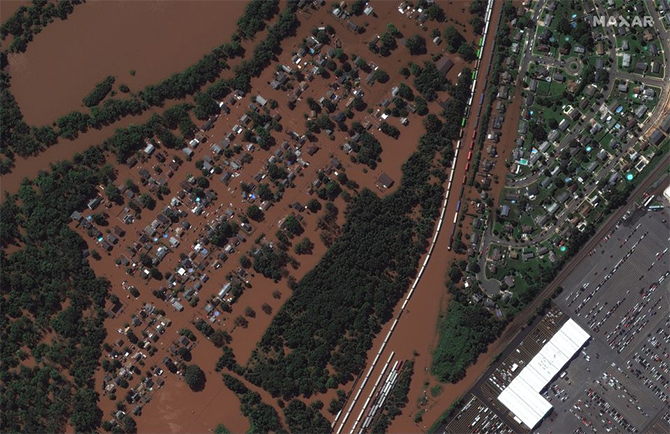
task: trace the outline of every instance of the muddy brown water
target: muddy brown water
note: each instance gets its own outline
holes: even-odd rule
[[[226,389],[221,389],[220,374],[211,372],[221,352],[199,334],[198,344],[193,352],[194,360],[206,371],[208,382],[204,392],[192,394],[177,377],[167,373],[166,387],[156,392],[153,401],[146,406],[141,417],[136,418],[140,430],[150,432],[195,430],[201,433],[223,421],[234,433],[248,430],[248,422],[239,416],[239,401]],[[289,205],[297,200],[304,204],[311,198],[307,191],[318,170],[327,168],[333,155],[339,158],[347,175],[361,186],[377,190],[374,184],[379,173],[385,171],[399,183],[401,165],[414,150],[422,129],[418,118],[413,118],[410,127],[401,127],[401,135],[398,141],[376,132],[384,150],[382,160],[377,169],[364,172],[362,165],[354,165],[339,147],[345,141],[346,133],[337,131],[333,141],[320,134],[316,144],[320,149],[313,157],[303,156],[310,164],[295,181],[296,188],[287,190],[282,201],[268,210],[262,223],[252,223],[255,232],[247,237],[248,241],[238,247],[238,252],[246,252],[254,239],[264,233],[270,239],[274,239],[278,221],[290,213]],[[150,301],[166,311],[173,324],[159,342],[159,352],[145,361],[147,365],[159,364],[179,329],[185,327],[194,328],[189,323],[192,319],[205,316],[202,308],[210,296],[216,293],[225,280],[225,275],[239,268],[239,253],[233,254],[220,270],[207,269],[211,280],[200,293],[200,305],[195,308],[186,307],[183,313],[175,313],[171,307],[151,296],[151,290],[161,285],[157,282],[146,283],[128,275],[114,264],[114,260],[124,249],[117,246],[111,256],[104,255],[100,262],[93,261],[92,265],[97,274],[107,276],[113,283],[113,291],[128,306],[122,315],[106,322],[110,343],[120,337],[117,330],[129,321],[130,314],[139,310],[145,301]],[[230,331],[233,337],[232,348],[239,363],[245,364],[272,317],[262,311],[262,303],[271,304],[273,316],[290,295],[285,279],[277,283],[257,275],[251,278],[252,287],[246,290],[234,306],[233,313],[222,315],[220,324],[215,325]],[[160,270],[167,271],[180,252],[188,252],[203,224],[217,213],[216,207],[222,206],[218,213],[231,205],[238,213],[245,210],[249,204],[240,200],[240,181],[253,182],[253,176],[261,170],[270,154],[266,151],[253,152],[253,160],[225,187],[215,175],[210,183],[220,196],[215,207],[199,217],[189,215],[188,219],[194,227],[182,240],[181,246],[167,258]],[[233,114],[219,117],[213,129],[208,132],[209,141],[198,148],[192,162],[186,162],[168,183],[173,193],[179,190],[178,183],[189,173],[196,174],[195,161],[210,154],[209,145],[221,139],[238,120],[248,104],[251,96],[260,93],[268,98],[284,101],[286,96],[266,85],[275,69],[271,66],[258,78],[252,80],[252,88],[259,89],[233,106]],[[315,243],[312,255],[294,255],[301,264],[297,270],[289,270],[297,280],[314,266],[326,250],[316,230],[317,216],[305,211],[303,225],[305,232],[300,238],[307,236]],[[277,110],[283,117],[284,129],[303,130],[304,120],[299,114],[306,110],[306,99],[309,94],[319,98],[326,90],[326,79],[316,78],[292,114],[282,103]],[[126,228],[128,233],[120,245],[126,245],[137,238],[137,234],[158,212],[143,211],[143,219]],[[248,328],[233,327],[233,318],[243,314],[247,305],[256,312],[255,318],[250,318]],[[131,282],[143,293],[139,300],[129,299],[119,283],[125,280]],[[138,167],[131,169],[120,165],[118,175],[119,183],[131,177],[139,185]],[[285,49],[279,60],[287,63],[291,56],[291,44],[297,44],[297,37],[285,43]],[[114,408],[114,403],[104,396],[100,402],[107,417]],[[335,202],[339,210],[339,224],[344,223],[345,202],[339,197]],[[375,85],[375,91],[381,96],[388,93],[393,84]],[[334,392],[316,398],[327,404],[334,396]],[[113,216],[119,215],[122,209],[115,205],[107,212]],[[264,392],[259,391],[266,402],[276,405],[275,401]],[[157,210],[166,205],[172,194],[157,204]],[[278,301],[271,296],[276,289],[283,295]],[[103,373],[98,372],[97,385],[102,383]],[[152,160],[142,166],[150,168],[156,161]],[[284,134],[277,134],[278,144],[283,140]],[[189,398],[187,403],[181,404],[187,393]],[[365,97],[369,102],[379,103],[370,97]],[[215,409],[216,418],[210,414]],[[180,154],[177,150],[169,154]],[[114,224],[120,223],[113,217]]]
[[[12,92],[20,106],[26,122],[31,125],[49,124],[61,115],[82,107],[82,99],[101,81],[108,75],[116,75],[115,91],[121,83],[128,85],[132,91],[137,91],[193,64],[214,47],[228,40],[236,28],[235,23],[247,3],[243,1],[160,1],[154,0],[133,2],[113,0],[109,1],[90,1],[77,7],[66,21],[56,20],[30,42],[26,53],[9,55]],[[135,76],[131,76],[130,70],[136,70]]]
[[[3,0],[0,9],[0,23],[3,23],[18,10],[19,7],[23,6],[27,7],[31,5],[31,2],[26,0]],[[4,47],[8,46],[11,41],[11,35],[3,43]]]
[[[115,91],[122,82],[135,91],[143,89],[145,85],[155,83],[193,64],[215,46],[228,41],[236,27],[235,23],[246,3],[242,1],[161,1],[127,2],[115,0],[111,1],[87,3],[78,7],[69,19],[63,22],[56,21],[36,37],[25,53],[11,55],[9,70],[12,74],[11,89],[17,100],[27,122],[32,123],[25,111],[35,111],[48,124],[69,111],[82,108],[81,99],[104,77],[111,74],[117,76]],[[99,144],[112,135],[116,129],[142,123],[149,119],[151,111],[138,116],[129,116],[99,130],[91,129],[74,140],[62,140],[35,156],[24,158],[17,155],[14,170],[0,179],[0,189],[12,193],[17,191],[22,179],[35,177],[40,170],[48,169],[49,165],[61,160],[70,159],[77,153]],[[133,20],[142,20],[152,23],[147,26],[137,26],[120,41],[124,44],[84,57],[76,57],[78,52],[89,53],[91,41],[70,40],[75,26],[83,26],[85,33],[94,31],[90,27],[107,13],[121,15],[126,4],[133,12]],[[69,96],[76,93],[71,106],[53,92],[67,92],[59,87],[49,88],[52,78],[50,69],[45,69],[40,65],[54,62]],[[190,31],[180,20],[181,12],[184,8],[187,22],[193,22],[191,14],[199,13],[210,18],[198,17],[199,28]],[[72,46],[76,48],[55,50],[68,58],[68,62],[57,63],[50,42],[54,38],[61,46]],[[169,42],[173,38],[181,38],[178,43],[161,43],[152,49],[146,47],[147,41],[154,41],[157,35],[167,35],[165,41]],[[54,100],[49,104],[42,104],[32,96],[31,92],[42,91],[38,86],[45,86],[46,97]],[[106,30],[93,38],[104,38],[104,44],[113,44],[115,35],[107,23]],[[248,52],[266,33],[261,31],[253,41],[244,41],[243,46]],[[129,37],[142,39],[139,48],[123,48]],[[87,19],[81,22],[72,20],[80,11]],[[213,15],[202,14],[208,4],[212,6]],[[44,34],[51,35],[52,25],[57,33],[43,42]],[[181,101],[167,101],[162,110]],[[114,53],[112,66],[106,53]],[[145,57],[139,49],[155,54]],[[136,76],[129,75],[131,68],[136,70]],[[230,75],[231,71],[223,71],[222,76]],[[148,32],[147,40],[140,32]],[[95,5],[93,9],[86,8],[91,4]],[[26,82],[26,75],[33,78]],[[229,62],[234,65],[239,59]],[[230,8],[223,7],[230,2]],[[93,84],[84,86],[82,82]]]
[[[165,374],[166,384],[144,408],[142,416],[136,418],[139,432],[206,432],[222,422],[233,432],[246,432],[249,428],[248,420],[240,414],[238,400],[224,385],[213,368],[221,352],[195,330],[189,321],[204,316],[203,308],[208,298],[217,292],[228,273],[238,268],[240,252],[248,251],[256,237],[263,233],[274,240],[278,221],[290,212],[289,205],[296,200],[304,204],[310,199],[307,190],[318,169],[327,167],[333,155],[341,161],[348,176],[362,187],[368,187],[380,193],[373,184],[382,170],[390,175],[399,185],[402,164],[415,149],[418,138],[423,132],[420,118],[412,116],[408,127],[399,126],[397,119],[389,118],[389,122],[397,126],[402,134],[397,141],[379,132],[374,133],[383,146],[382,161],[376,169],[365,172],[362,165],[354,165],[340,148],[347,134],[337,131],[333,141],[321,134],[317,143],[320,150],[312,157],[303,156],[311,165],[295,180],[296,188],[287,191],[282,201],[269,209],[263,222],[254,224],[255,230],[219,270],[207,269],[210,281],[199,294],[200,302],[196,309],[186,305],[183,313],[174,312],[172,307],[152,296],[150,291],[162,285],[154,280],[148,284],[136,277],[131,277],[114,264],[114,259],[124,252],[124,246],[136,240],[142,229],[179,189],[178,183],[189,173],[198,174],[194,162],[209,154],[209,143],[199,146],[192,162],[186,162],[168,183],[173,193],[158,203],[155,211],[144,211],[142,220],[125,227],[127,234],[111,255],[103,255],[102,261],[91,261],[96,274],[109,278],[113,285],[112,290],[126,305],[125,312],[116,318],[107,320],[108,342],[112,343],[122,336],[116,331],[130,321],[130,314],[138,312],[146,301],[166,311],[173,324],[159,341],[157,354],[145,360],[147,367],[161,362],[179,329],[190,327],[199,338],[192,357],[206,373],[208,383],[203,392],[194,393],[175,375]],[[435,254],[388,347],[396,351],[398,358],[412,358],[414,350],[418,352],[408,407],[392,426],[392,432],[407,432],[417,430],[412,421],[414,404],[422,394],[424,380],[433,381],[423,370],[430,367],[430,354],[435,341],[435,329],[440,308],[447,303],[444,286],[444,274],[448,267],[449,257]],[[399,69],[411,59],[402,45],[389,58],[382,58],[370,53],[365,44],[374,33],[383,33],[386,23],[393,21],[407,37],[419,32],[427,38],[429,53],[433,54],[444,48],[437,48],[414,22],[398,14],[395,2],[376,2],[374,6],[378,17],[357,18],[356,22],[368,21],[368,31],[362,35],[354,35],[333,17],[326,6],[308,17],[300,13],[300,35],[307,29],[324,23],[333,25],[348,55],[355,53],[381,66],[391,77],[388,83],[365,87],[366,100],[372,108],[389,95],[390,88],[400,80]],[[230,331],[233,337],[232,348],[239,363],[245,363],[272,318],[261,310],[262,303],[269,303],[275,314],[290,294],[285,280],[275,283],[260,276],[251,278],[252,288],[246,290],[229,314],[224,315],[216,326]],[[215,176],[210,183],[220,196],[215,206],[200,217],[188,216],[193,228],[183,237],[181,246],[168,256],[160,268],[164,272],[172,268],[180,252],[188,252],[203,224],[214,216],[218,206],[235,208],[238,214],[249,206],[239,196],[239,181],[250,182],[270,155],[266,150],[253,153],[254,160],[226,187]],[[216,14],[208,7],[206,13],[191,21],[180,16],[174,20],[192,22],[192,26],[179,26],[179,32],[196,33],[202,38],[213,37],[212,43],[190,41],[193,47],[199,47],[200,52],[177,49],[165,55],[172,62],[182,62],[169,71],[178,70],[192,63],[213,46],[228,39],[226,35],[214,37],[202,29],[209,29],[209,20],[218,20],[217,33],[230,31],[238,14],[227,13],[226,22],[221,26],[221,13]],[[302,113],[307,112],[305,99],[312,94],[315,99],[326,91],[326,82],[319,77],[313,82],[292,114],[285,105],[285,96],[266,85],[275,69],[273,65],[252,82],[252,95],[259,93],[278,100],[284,128],[302,131],[304,127]],[[169,75],[164,69],[147,59],[134,57],[134,51],[111,47],[121,60],[114,70],[127,77],[129,69],[137,69],[137,76],[122,81],[135,89]],[[482,356],[477,364],[469,370],[465,382],[446,387],[423,420],[436,419],[449,404],[467,388],[468,378],[474,380],[485,368],[489,354]],[[290,252],[300,263],[300,268],[289,272],[298,279],[313,267],[326,250],[315,230],[317,217],[305,212],[304,233],[316,245],[313,254],[300,256]],[[59,100],[60,110],[69,111],[68,103],[77,107],[81,99],[98,80],[111,72],[100,66],[101,78],[87,78],[87,86],[71,83],[69,93],[83,93],[61,103],[55,91],[39,83],[52,101]],[[238,120],[243,111],[239,102],[231,115],[219,118],[214,129],[207,133],[217,142]],[[22,172],[22,177],[30,174],[33,167],[45,168],[49,162],[72,157],[72,149],[54,147],[53,154],[44,153],[44,160],[34,160]],[[453,213],[456,201],[451,201],[435,252],[445,252],[451,227],[446,222]],[[133,8],[140,8],[144,17],[157,13],[151,7],[189,9],[170,2],[160,5],[155,2],[133,3]],[[256,318],[249,318],[249,328],[235,328],[231,321],[248,306],[255,310]],[[280,61],[287,64],[301,37],[286,39]],[[131,169],[119,166],[119,182],[131,177],[139,185],[138,167]],[[139,299],[129,298],[120,285],[124,280],[134,284],[142,294]],[[68,23],[72,24],[75,17],[85,11],[89,21],[102,12],[97,2],[94,7],[75,11]],[[107,421],[116,404],[103,395],[100,403]],[[117,205],[108,210],[111,226],[122,225],[116,218],[123,211]],[[449,16],[467,23],[467,15],[443,5]],[[450,56],[456,65],[448,77],[453,81],[464,64],[456,57]],[[340,211],[339,224],[343,223],[346,203],[339,197],[335,202]],[[389,325],[388,323],[368,355],[370,362]],[[281,413],[274,400],[263,391],[259,390],[265,402],[273,405]],[[312,399],[320,399],[327,405],[334,395],[333,391]],[[463,155],[461,154],[455,180],[462,178]],[[26,54],[38,52],[39,35]],[[100,393],[103,374],[100,369],[96,375],[96,383]],[[283,296],[278,301],[270,296],[276,288]],[[59,37],[65,42],[69,33],[62,29]],[[36,109],[30,116],[48,116]],[[206,2],[218,9],[223,2]],[[91,132],[84,136],[91,142],[95,141]],[[83,29],[89,29],[88,21],[80,23]],[[153,160],[143,166],[149,168],[157,162]],[[95,248],[90,239],[82,233],[91,247]],[[277,134],[278,144],[286,136]],[[247,97],[241,101],[245,107],[249,101]],[[82,142],[82,150],[90,145]],[[87,44],[81,41],[70,41],[74,43]],[[438,25],[428,24],[429,29]],[[324,411],[325,417],[333,418]]]
[[[467,154],[462,147],[456,166],[452,191],[445,215],[444,224],[437,240],[433,254],[415,291],[399,321],[376,367],[371,374],[370,379],[344,427],[344,433],[350,430],[385,363],[391,351],[395,352],[394,360],[415,359],[415,373],[412,379],[407,406],[391,425],[389,433],[402,433],[423,431],[437,420],[440,415],[454,401],[468,390],[485,370],[491,358],[499,349],[494,342],[485,354],[480,355],[476,364],[470,367],[465,378],[456,384],[442,384],[442,391],[436,399],[429,395],[429,389],[438,383],[430,374],[433,349],[437,342],[436,329],[440,312],[448,303],[448,295],[445,289],[445,275],[452,258],[460,257],[447,250],[459,191],[465,171],[467,160]],[[368,353],[368,364],[372,361],[381,345],[391,324],[387,324],[375,340],[372,348]],[[418,402],[426,393],[429,397],[427,406],[420,407],[427,411],[423,416],[423,421],[417,424],[413,420],[419,408]],[[485,70],[488,56],[492,48],[493,38],[489,38],[483,55],[482,70]],[[482,91],[482,84],[486,77],[481,73],[473,101],[477,101]],[[470,118],[464,132],[464,137],[471,137],[473,132],[474,119]],[[498,1],[494,7],[492,29],[496,28],[498,19],[497,13],[502,4]],[[460,9],[451,7],[447,13],[460,11],[462,15],[458,21],[467,22],[467,14]],[[457,75],[460,68],[455,67],[451,74]],[[459,6],[459,1],[451,4]]]

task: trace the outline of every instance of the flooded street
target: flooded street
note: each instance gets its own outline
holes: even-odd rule
[[[398,118],[390,117],[386,121],[401,131],[397,140],[375,130],[380,121],[366,111],[356,112],[356,121],[368,120],[384,151],[375,170],[353,162],[341,147],[350,136],[346,131],[334,131],[332,140],[323,133],[317,135],[315,154],[304,158],[309,161],[280,200],[267,210],[261,222],[251,222],[253,229],[218,270],[208,263],[204,272],[211,279],[198,294],[199,302],[194,308],[182,300],[186,310],[178,313],[170,304],[150,294],[165,283],[129,275],[116,262],[149,224],[181,189],[179,184],[190,174],[200,174],[195,162],[211,155],[210,145],[218,142],[231,130],[256,94],[278,101],[283,132],[273,134],[279,146],[289,130],[305,132],[303,113],[309,113],[307,98],[320,99],[334,80],[316,76],[292,111],[286,106],[286,92],[268,87],[277,66],[275,62],[250,83],[253,90],[234,106],[231,115],[221,115],[191,160],[183,164],[168,182],[170,192],[131,226],[121,222],[126,211],[119,205],[108,206],[110,227],[99,227],[103,232],[119,224],[127,231],[117,246],[100,260],[89,261],[96,274],[112,281],[112,292],[125,305],[122,313],[105,321],[110,346],[123,338],[120,348],[130,343],[118,331],[150,301],[173,322],[156,344],[157,354],[146,358],[141,374],[153,366],[160,365],[181,329],[190,328],[197,338],[192,360],[204,370],[207,380],[205,390],[193,393],[179,376],[164,372],[165,386],[155,391],[137,420],[138,432],[207,432],[222,422],[234,433],[249,431],[249,420],[240,413],[239,400],[224,385],[214,366],[222,352],[192,325],[196,319],[206,318],[205,305],[240,267],[240,256],[249,252],[258,238],[275,241],[279,222],[292,212],[294,202],[304,205],[316,195],[309,192],[313,182],[337,158],[348,178],[382,196],[395,190],[401,181],[401,167],[415,149],[424,130],[420,116],[412,115],[408,126],[401,125]],[[66,22],[56,21],[31,42],[26,53],[10,56],[13,92],[29,124],[49,124],[59,116],[82,106],[82,98],[107,75],[116,75],[115,89],[123,83],[135,92],[193,64],[215,46],[229,40],[246,1],[91,1],[78,7]],[[390,427],[392,433],[416,432],[420,428],[412,422],[426,383],[437,384],[429,374],[439,315],[449,302],[444,282],[449,263],[456,255],[446,250],[457,200],[452,194],[432,258],[389,343],[383,358],[395,350],[397,359],[416,359],[407,406]],[[403,79],[398,70],[414,59],[401,44],[390,57],[380,57],[370,52],[366,42],[393,21],[406,37],[419,33],[426,38],[428,53],[420,62],[444,50],[431,42],[429,30],[455,24],[469,41],[473,39],[471,31],[462,30],[470,15],[464,2],[438,1],[449,17],[446,23],[428,22],[424,31],[415,21],[398,15],[396,2],[373,2],[376,15],[354,19],[369,29],[363,34],[353,33],[331,15],[329,4],[310,14],[300,14],[299,36],[285,39],[279,63],[289,64],[309,28],[332,24],[347,56],[355,53],[389,73],[390,81],[363,87],[365,101],[374,112],[398,82],[410,83],[414,78]],[[230,333],[236,362],[244,366],[273,317],[292,293],[285,278],[275,282],[249,270],[249,285],[228,313],[221,314],[213,325]],[[237,224],[250,203],[241,198],[240,182],[251,183],[265,168],[272,151],[254,150],[248,154],[253,158],[225,185],[217,174],[210,178],[211,187],[219,197],[200,217],[188,212],[189,229],[180,236],[180,246],[173,248],[160,267],[162,272],[173,271],[180,255],[190,253],[205,227],[229,207],[235,211]],[[1,190],[16,191],[23,177],[33,178],[53,162],[69,158],[111,136],[116,128],[147,121],[149,112],[98,130],[92,130],[73,141],[63,141],[35,157],[17,159],[15,171],[2,178]],[[494,344],[468,372],[466,379],[455,385],[443,385],[442,394],[428,402],[423,424],[430,425],[459,396],[474,383],[498,349]],[[302,211],[304,233],[293,240],[293,245],[306,236],[315,244],[311,254],[297,255],[291,247],[287,252],[299,262],[297,269],[287,266],[290,275],[299,281],[327,252],[316,223],[323,210],[316,213]],[[135,167],[118,166],[117,185],[130,178],[140,186],[139,167],[155,172],[156,165],[167,171],[167,167],[151,158]],[[100,368],[95,377],[105,421],[115,409],[117,404],[102,393],[104,371]],[[447,76],[453,84],[466,63],[456,55],[446,54],[456,64]],[[452,188],[460,190],[460,180],[464,175],[465,157],[461,151]],[[236,327],[232,322],[250,307],[255,313],[247,327]],[[382,192],[375,184],[380,174],[387,173],[396,185]],[[367,355],[371,362],[389,327],[387,322]],[[245,382],[282,416],[275,398]],[[342,225],[347,204],[341,196],[333,202],[338,209],[337,223]],[[136,286],[142,295],[135,300],[121,284],[125,281]],[[327,394],[314,396],[310,401],[320,399],[327,405],[336,393],[330,389]],[[76,229],[93,249],[100,250],[82,228]],[[159,149],[170,158],[182,151]],[[262,34],[245,46],[248,54]],[[429,105],[433,114],[441,110],[435,101]],[[125,398],[126,390],[117,389],[118,400]],[[472,134],[472,118],[464,135]],[[263,305],[270,304],[270,313],[264,312]],[[174,225],[167,232],[177,235]],[[131,388],[141,377],[135,376]],[[357,192],[343,188],[353,196]],[[513,137],[505,133],[503,140]]]
[[[467,155],[462,146],[456,166],[452,191],[447,207],[443,226],[428,264],[416,289],[387,344],[379,360],[386,360],[391,352],[395,352],[394,360],[405,360],[414,358],[415,362],[414,372],[408,396],[408,403],[400,415],[393,420],[389,432],[398,434],[410,432],[425,431],[456,399],[467,391],[485,371],[491,358],[499,351],[496,343],[490,345],[488,351],[479,357],[477,363],[468,369],[466,377],[456,384],[442,384],[442,391],[436,399],[429,394],[430,387],[440,384],[430,374],[432,352],[437,341],[436,333],[439,315],[448,304],[448,295],[445,285],[446,274],[451,260],[459,256],[447,250],[459,192],[467,161]],[[349,432],[363,405],[365,399],[371,391],[374,381],[383,369],[383,363],[378,363],[369,377],[374,380],[368,382],[361,395],[364,399],[359,399],[344,427],[343,432]],[[392,325],[388,322],[374,341],[372,349],[368,351],[367,360],[371,363]],[[420,400],[427,395],[428,400],[422,422],[418,424],[414,422]],[[486,70],[488,57],[493,47],[493,37],[489,37],[482,58],[482,70]],[[498,12],[502,6],[502,2],[496,2],[492,16],[491,29],[496,29],[498,21]],[[480,74],[473,101],[478,101],[482,91],[482,84],[486,78],[485,74]],[[474,118],[470,117],[464,132],[464,137],[471,137],[473,132]],[[457,75],[461,68],[455,67],[452,71]],[[397,306],[395,313],[399,312],[401,306]],[[496,31],[490,30],[490,35],[494,35]],[[418,264],[423,264],[423,256]],[[369,365],[363,373],[368,373]]]

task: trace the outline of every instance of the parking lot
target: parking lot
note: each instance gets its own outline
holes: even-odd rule
[[[445,432],[452,434],[457,434],[467,432],[482,434],[513,434],[515,431],[503,422],[501,418],[477,397],[471,394],[463,408],[449,424]]]
[[[528,432],[498,400],[498,396],[570,317],[591,335],[590,339],[541,393],[554,408],[533,432],[548,434],[562,433],[583,434],[604,432],[621,433],[670,433],[670,412],[667,407],[670,390],[668,366],[670,334],[669,298],[670,273],[667,248],[670,235],[668,212],[638,210],[623,218],[613,230],[562,284],[564,290],[554,301],[555,305],[530,329],[516,338],[501,359],[473,389],[461,411],[449,422],[446,432],[489,432],[494,427],[499,432]]]
[[[670,320],[668,316],[668,279],[669,271],[667,246],[669,233],[667,212],[650,212],[638,210],[620,223],[583,262],[580,267],[563,283],[564,292],[555,300],[562,309],[592,335],[592,339],[582,351],[581,357],[573,361],[565,372],[565,377],[557,379],[549,388],[549,394],[556,385],[561,391],[559,402],[553,399],[554,410],[537,431],[542,433],[561,432],[608,432],[637,433],[654,428],[666,433],[670,431],[666,415],[668,400],[668,344],[670,340]]]

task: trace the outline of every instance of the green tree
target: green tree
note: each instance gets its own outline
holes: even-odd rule
[[[300,242],[295,245],[294,249],[296,253],[300,255],[305,254],[311,254],[314,247],[314,245],[310,240],[309,238],[305,237]]]
[[[411,55],[418,55],[426,53],[426,40],[420,35],[416,34],[416,35],[406,39],[406,45]]]
[[[218,424],[214,430],[214,434],[231,434],[229,430],[222,424]]]
[[[474,49],[471,44],[465,43],[459,47],[458,52],[458,53],[464,60],[469,61],[475,60],[477,57],[477,55]]]
[[[263,219],[263,212],[257,205],[251,204],[247,209],[246,213],[249,218],[256,221],[259,221]]]
[[[289,215],[284,222],[283,229],[284,229],[291,234],[296,235],[300,235],[303,231],[302,227],[300,223],[294,215]]]
[[[121,199],[121,195],[119,190],[113,183],[109,183],[105,188],[105,193],[109,200],[113,202],[117,202]]]
[[[465,41],[465,39],[452,24],[444,30],[444,36],[447,47],[449,51],[453,53],[456,52]]]
[[[194,364],[195,365],[188,365],[184,370],[184,380],[186,383],[192,390],[197,391],[201,390],[205,387],[206,378],[204,373],[199,366]]]

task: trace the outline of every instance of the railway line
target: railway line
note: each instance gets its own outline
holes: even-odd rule
[[[345,404],[346,411],[342,410],[336,416],[332,424],[333,430],[336,434],[341,434],[352,415],[361,395],[368,384],[379,361],[407,305],[418,285],[434,252],[447,212],[447,207],[450,202],[452,189],[459,181],[454,179],[462,145],[467,146],[464,137],[468,118],[473,111],[472,107],[477,87],[477,83],[483,50],[490,32],[491,17],[494,9],[494,0],[490,0],[487,6],[483,35],[479,42],[478,56],[472,76],[471,90],[465,114],[461,122],[462,127],[451,164],[445,196],[441,204],[440,215],[428,252],[411,287],[394,319],[371,364],[357,386],[356,391],[350,401]],[[467,182],[467,175],[474,148],[474,141],[476,134],[476,127],[471,138],[472,142],[465,161],[461,162],[465,172],[461,181],[461,187],[457,199],[456,207],[453,218],[448,250],[451,250],[455,229],[462,200]],[[366,410],[372,400],[372,396],[377,389],[382,375],[391,359],[390,357],[374,384],[356,419],[352,423],[349,434],[357,433],[358,424],[365,423]],[[488,67],[482,83],[482,95],[479,100],[475,125],[479,123],[486,79],[490,70],[491,54],[488,58]],[[369,420],[368,425],[373,422]]]

